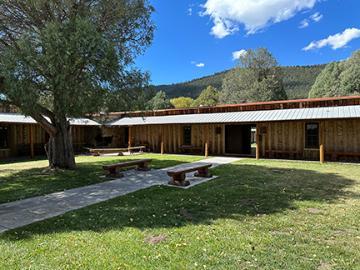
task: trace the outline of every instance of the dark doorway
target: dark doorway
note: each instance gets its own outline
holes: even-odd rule
[[[252,155],[252,126],[250,125],[229,125],[225,127],[225,150],[227,154]]]
[[[125,127],[123,130],[123,141],[122,146],[129,147],[129,127]]]

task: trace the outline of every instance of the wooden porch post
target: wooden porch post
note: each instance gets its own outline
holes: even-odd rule
[[[164,153],[164,129],[162,125],[161,128],[161,137],[160,148],[160,152],[162,156]]]
[[[260,158],[260,137],[258,123],[256,126],[256,160],[259,160]]]
[[[325,161],[325,155],[324,146],[322,143],[320,146],[320,162],[322,165]]]
[[[325,161],[325,152],[324,137],[324,133],[323,122],[321,122],[319,126],[320,130],[319,132],[321,133],[319,134],[320,140],[320,145],[319,149],[320,153],[319,152],[320,156],[320,162],[322,165]]]
[[[128,148],[131,148],[132,146],[132,140],[131,135],[132,137],[132,129],[131,131],[132,127],[130,125],[128,128]]]
[[[29,128],[29,132],[30,148],[30,157],[33,158],[34,158],[35,154],[34,153],[34,133],[33,135],[34,131],[34,125],[31,124]]]
[[[205,144],[205,157],[207,158],[209,154],[208,148],[209,144],[208,146],[208,141],[206,141]]]
[[[205,157],[206,159],[209,155],[209,141],[208,143],[209,139],[209,125],[206,125],[206,127],[205,132],[206,130],[205,137],[205,149],[204,151]]]

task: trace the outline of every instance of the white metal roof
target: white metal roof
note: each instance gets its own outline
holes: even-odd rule
[[[12,113],[0,113],[0,123],[9,123],[30,124],[36,124],[37,122],[31,117],[25,116],[20,114]],[[84,118],[73,118],[75,119],[70,119],[70,124],[76,126],[100,126],[100,124],[90,119]]]
[[[354,106],[325,107],[313,108],[287,109],[274,110],[254,111],[231,112],[223,113],[192,114],[178,115],[162,116],[140,117],[125,117],[108,124],[108,126],[126,126],[145,125],[168,124],[195,124],[218,123],[249,123],[260,122],[281,121],[304,120],[338,119],[351,118],[360,118],[360,105]]]

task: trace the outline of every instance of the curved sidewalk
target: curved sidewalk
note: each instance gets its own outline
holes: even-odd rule
[[[0,205],[0,233],[27,225],[39,221],[61,215],[67,212],[105,201],[143,189],[153,186],[166,185],[169,178],[165,172],[171,168],[165,168],[157,170],[153,170],[146,172],[132,171],[126,171],[123,178],[83,187],[68,190],[8,203]],[[214,167],[234,162],[240,158],[220,157],[215,157],[196,162],[194,163],[211,163]],[[189,181],[196,179],[189,174]],[[182,164],[174,167],[179,167],[186,166],[186,164]]]

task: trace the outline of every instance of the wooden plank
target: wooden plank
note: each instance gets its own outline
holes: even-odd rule
[[[180,146],[182,143],[182,137],[183,127],[182,125],[178,125],[177,128],[177,151],[178,151]]]
[[[209,142],[210,136],[209,132],[210,128],[208,123],[205,127],[205,135],[204,133],[205,141],[204,139],[205,143],[205,147],[204,152],[206,159],[209,155]]]
[[[128,128],[128,147],[131,147],[132,145],[132,128],[130,125]]]
[[[320,162],[322,165],[325,161],[325,152],[324,148],[325,149],[323,144],[320,144]]]
[[[35,154],[34,153],[34,125],[30,125],[29,128],[29,134],[30,150],[30,157],[33,158],[34,158]]]
[[[260,141],[260,136],[259,132],[260,132],[259,128],[259,124],[257,124],[256,127],[256,160],[259,160],[260,158],[260,146],[261,148]]]
[[[165,151],[164,146],[164,128],[165,127],[161,126],[161,136],[160,147],[160,151],[161,155],[163,155]]]
[[[322,165],[325,161],[325,153],[324,136],[324,123],[323,121],[319,123],[319,135],[320,145],[319,150],[320,162]]]
[[[216,154],[214,153],[218,154],[219,152],[219,145],[218,147],[219,142],[221,139],[220,135],[216,134],[215,133],[216,127],[217,127],[216,125],[212,125],[210,130],[211,134],[210,133],[211,137],[211,153]],[[218,146],[217,148],[215,147]]]
[[[207,158],[209,155],[209,143],[207,142],[205,142],[205,157]]]
[[[172,145],[173,153],[176,153],[177,149],[177,129],[178,125],[174,125],[172,129]]]

